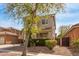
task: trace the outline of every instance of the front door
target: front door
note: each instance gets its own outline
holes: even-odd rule
[[[69,37],[65,37],[63,38],[62,39],[62,46],[67,46],[68,48],[69,44]]]

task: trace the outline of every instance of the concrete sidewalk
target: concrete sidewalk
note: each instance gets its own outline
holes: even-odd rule
[[[0,48],[12,47],[15,46],[20,46],[20,44],[3,44],[5,45],[0,45]]]

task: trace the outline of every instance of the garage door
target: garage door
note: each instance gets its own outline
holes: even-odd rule
[[[0,37],[0,44],[4,44],[4,37]]]

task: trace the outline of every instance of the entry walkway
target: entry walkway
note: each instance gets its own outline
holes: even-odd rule
[[[66,47],[65,47],[58,46],[54,47],[53,51],[54,49],[54,53],[52,54],[61,55],[68,56],[72,56],[72,54],[70,50]]]

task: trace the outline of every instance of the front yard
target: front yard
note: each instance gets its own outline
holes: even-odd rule
[[[29,47],[28,50],[28,55],[31,56],[41,56],[39,55],[44,56],[50,56],[48,55],[53,56],[55,55],[60,56],[70,56],[77,55],[78,57],[79,53],[72,52],[72,49],[66,47],[56,46],[53,48],[53,51],[48,49],[47,47],[38,46],[36,47]],[[21,56],[23,47],[18,44],[14,44],[16,45],[0,45],[0,56]]]

